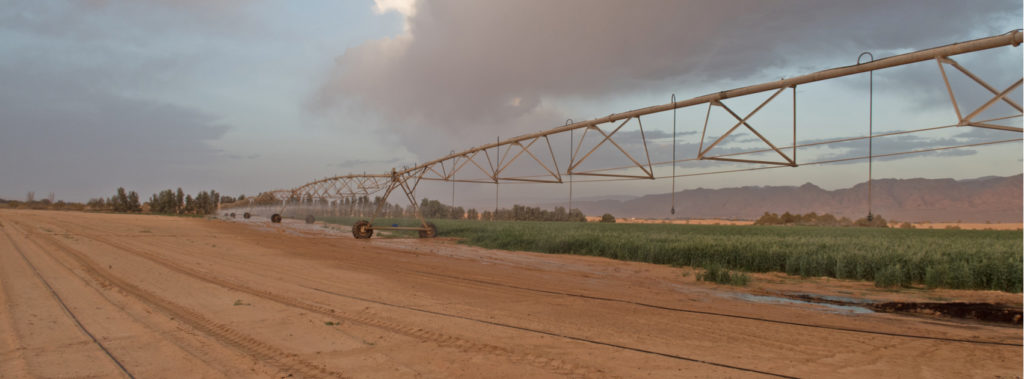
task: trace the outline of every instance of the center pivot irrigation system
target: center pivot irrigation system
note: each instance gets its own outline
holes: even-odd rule
[[[418,230],[421,237],[434,237],[437,231],[434,225],[422,217],[415,196],[416,189],[422,181],[498,184],[504,182],[562,183],[568,175],[571,189],[572,176],[605,177],[589,181],[673,179],[673,206],[671,211],[674,215],[674,182],[677,177],[830,163],[871,158],[1021,141],[1022,128],[997,124],[1022,117],[1022,106],[1009,95],[1023,84],[1020,78],[1002,90],[989,84],[950,57],[996,48],[1021,45],[1022,30],[1015,30],[1005,34],[898,55],[848,66],[829,69],[805,75],[718,92],[680,101],[657,105],[579,122],[567,121],[564,126],[503,140],[458,152],[409,168],[395,169],[383,174],[353,174],[319,179],[292,189],[268,192],[282,204],[280,210],[272,216],[272,221],[280,223],[280,215],[291,200],[325,204],[360,197],[381,196],[369,221],[360,221],[352,227],[355,238],[370,238],[375,230]],[[799,85],[911,64],[930,60],[936,62],[958,120],[948,125],[878,134],[869,131],[868,136],[801,144],[797,144],[796,89]],[[797,163],[797,148],[875,138],[951,127],[971,127],[1001,130],[1013,133],[1013,138],[961,145],[857,157]],[[651,162],[640,116],[649,115],[704,104],[708,106],[699,149],[695,158],[675,159],[675,114],[673,114],[673,159],[665,162]],[[750,124],[750,118],[788,89],[792,92],[793,140],[790,146],[777,146]],[[991,93],[992,97],[975,109],[962,112],[947,75],[947,66],[957,70]],[[397,191],[405,195],[420,223],[419,228],[378,225],[374,223],[389,197]],[[766,145],[765,149],[714,155],[713,150],[727,137],[743,126]],[[695,160],[712,160],[759,165],[749,168],[675,175],[676,163]],[[704,144],[711,109],[719,107],[735,119],[735,124],[712,142]],[[580,166],[602,146],[616,153],[626,166],[583,170]],[[721,101],[771,91],[771,96],[744,117],[737,113]],[[632,156],[614,137],[624,129],[638,129],[644,156]],[[570,133],[569,163],[561,169],[548,137],[561,133]],[[976,119],[981,113],[1000,101],[1017,110],[1013,115],[981,120]],[[511,174],[508,169],[516,161],[526,162],[542,174],[525,176]],[[655,177],[654,166],[672,164],[672,176]],[[770,154],[773,159],[749,159],[740,157],[749,154]],[[583,148],[583,141],[590,135],[593,147]],[[582,134],[573,135],[581,128]]]

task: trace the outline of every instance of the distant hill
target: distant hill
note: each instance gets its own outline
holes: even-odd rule
[[[987,177],[957,181],[952,179],[881,179],[873,181],[873,212],[891,220],[945,222],[1022,222],[1022,174],[1008,177]],[[849,188],[830,191],[808,183],[800,186],[753,186],[736,188],[684,190],[676,194],[676,218],[715,218],[756,219],[765,212],[786,212],[797,213],[818,212],[853,218],[864,217],[867,212],[867,183],[861,183]],[[599,215],[608,211],[618,217],[657,218],[670,218],[671,194],[667,193],[622,200],[610,199],[577,201],[574,205],[588,215]]]

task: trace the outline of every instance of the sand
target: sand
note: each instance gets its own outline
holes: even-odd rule
[[[695,282],[692,270],[599,258],[502,251],[462,246],[449,239],[353,239],[347,230],[288,219],[280,226],[263,219],[229,221],[155,216],[2,210],[0,222],[0,377],[188,377],[516,377],[994,377],[1019,377],[1023,366],[1020,327],[929,317],[919,317],[789,301],[771,295],[791,291],[869,299],[928,300],[969,300],[1020,304],[1020,295],[981,291],[883,290],[864,282],[795,278],[777,274],[758,274],[747,289]]]

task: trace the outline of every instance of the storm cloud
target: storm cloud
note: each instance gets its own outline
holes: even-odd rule
[[[55,191],[60,198],[78,200],[111,193],[119,186],[128,186],[150,193],[163,186],[202,185],[216,175],[205,167],[222,157],[222,153],[207,143],[222,136],[228,129],[208,115],[176,106],[117,95],[74,76],[52,72],[14,71],[11,67],[0,66],[0,78],[10,90],[0,91],[0,163],[0,177],[6,178],[3,188],[6,193],[23,193],[29,191]]]
[[[483,142],[482,136],[511,135],[558,126],[565,114],[548,100],[561,97],[590,98],[684,88],[698,82],[743,80],[764,72],[801,73],[835,64],[827,59],[836,54],[848,55],[867,49],[880,53],[924,48],[973,37],[979,30],[963,27],[972,24],[995,30],[993,20],[1019,18],[1020,3],[1009,2],[914,1],[906,2],[873,1],[823,3],[819,1],[639,2],[613,1],[524,1],[502,2],[420,1],[408,19],[407,32],[392,38],[373,40],[344,52],[313,101],[318,110],[344,107],[384,115],[384,124],[403,136],[414,152],[430,154],[456,146],[446,138]],[[1007,32],[985,29],[983,35]],[[958,22],[948,22],[955,14]]]
[[[252,192],[301,184],[310,178],[353,172],[376,172],[437,158],[449,152],[563,125],[570,118],[578,121],[667,101],[673,92],[679,99],[851,63],[861,51],[870,50],[878,57],[1001,33],[1020,27],[1020,2],[903,1],[899,2],[741,1],[546,1],[480,2],[388,0],[349,2],[318,0],[305,2],[132,0],[43,1],[13,0],[0,10],[0,197],[19,198],[27,191],[56,192],[59,199],[83,201],[124,185],[144,195],[177,185],[189,192],[212,188],[225,193]],[[955,116],[933,61],[927,67],[885,70],[875,74],[875,130],[934,126]],[[867,126],[867,76],[800,88],[800,139],[848,135]],[[678,159],[695,156],[705,124],[705,107],[680,108],[677,125],[669,112],[642,118],[652,161],[672,160],[672,130],[676,130]],[[966,55],[960,62],[1000,89],[1020,76],[1020,48]],[[782,145],[790,138],[790,106],[786,97],[767,106],[752,123],[774,143]],[[595,169],[632,163],[607,143],[587,160]],[[763,145],[738,131],[712,151],[721,154],[759,148]],[[963,109],[981,104],[991,95],[961,75],[952,85],[965,88]],[[633,124],[618,132],[615,139],[635,157],[647,156]],[[561,169],[565,168],[572,144],[566,134],[549,138]],[[705,144],[733,124],[731,116],[713,111]],[[757,95],[726,101],[743,115],[758,104]],[[893,139],[903,149],[945,142],[946,135],[925,140]],[[841,146],[817,151],[824,157],[859,153]],[[1017,174],[1020,164],[1001,163],[993,172]],[[989,62],[1013,75],[1007,80],[982,65]],[[948,176],[974,175],[977,170],[965,168]],[[601,140],[591,133],[583,147]]]

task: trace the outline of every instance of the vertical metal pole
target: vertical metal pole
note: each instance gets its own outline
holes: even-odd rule
[[[867,217],[869,222],[873,220],[872,207],[873,173],[872,171],[873,167],[873,70],[869,74],[869,151],[869,166],[868,189],[868,215]]]
[[[796,92],[798,88],[794,85],[792,88],[793,92],[793,139],[792,143],[793,147],[792,150],[792,154],[793,164],[795,165],[797,161],[797,96]]]
[[[452,211],[454,211],[455,207],[455,184],[456,184],[454,176],[455,175],[454,170],[451,175],[452,182],[451,203]],[[455,169],[454,165],[455,161],[453,159],[453,170]],[[454,155],[454,151],[450,151],[452,152],[450,154]]]
[[[674,92],[671,96],[671,101],[673,105],[673,136],[672,159],[672,204],[670,210],[670,214],[674,215],[676,213],[675,206],[675,196],[676,192],[675,188],[676,174],[676,131],[677,133],[676,124],[676,98]]]
[[[567,169],[569,177],[569,207],[568,211],[571,211],[573,203],[572,201],[573,189],[573,177],[571,169],[573,162],[574,137],[573,133],[574,129],[570,129],[570,161]],[[564,125],[569,125],[573,123],[573,119],[567,119]]]
[[[491,220],[496,220],[498,211],[499,201],[499,188],[500,186],[497,173],[496,171],[494,180],[495,180],[496,189],[495,206],[495,210]],[[500,153],[501,155],[500,139],[500,135],[495,139],[499,145],[496,148],[496,153],[497,167],[501,168],[501,160]]]
[[[873,219],[872,208],[872,187],[873,145],[873,70],[869,72],[869,139],[868,137],[869,145],[868,195],[868,212],[867,219],[870,223]],[[858,58],[858,64],[862,63],[860,59],[866,55],[873,61],[873,55],[869,52],[863,52]]]

